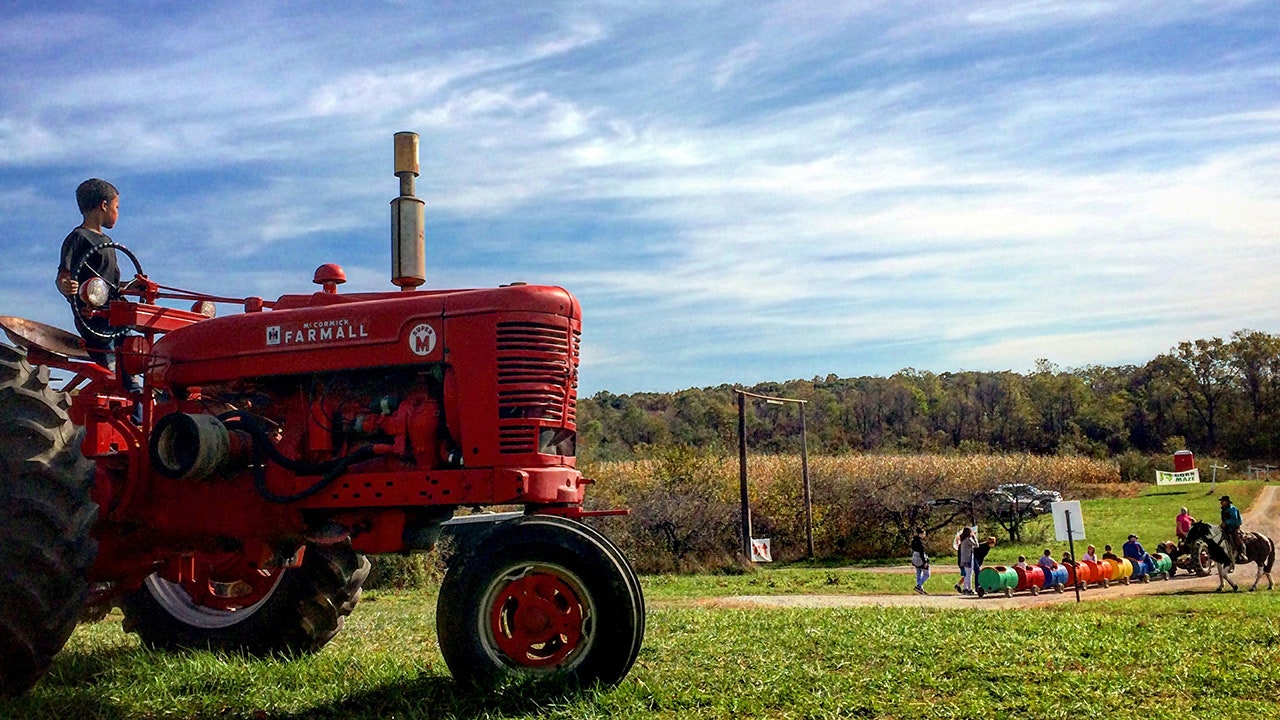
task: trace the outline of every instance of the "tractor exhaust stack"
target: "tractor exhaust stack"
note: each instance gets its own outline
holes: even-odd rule
[[[415,196],[415,179],[419,173],[419,136],[412,132],[397,132],[394,137],[394,158],[395,174],[400,180],[400,196],[391,201],[392,219],[392,283],[406,291],[411,291],[425,282],[425,251],[424,244],[425,202]]]

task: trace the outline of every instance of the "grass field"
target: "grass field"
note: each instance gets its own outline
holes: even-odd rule
[[[468,718],[472,717],[635,718],[1015,717],[1228,718],[1278,718],[1280,690],[1280,593],[1149,597],[1009,611],[896,608],[730,610],[657,604],[651,611],[646,643],[631,675],[617,689],[534,696],[519,687],[491,697],[464,693],[453,686],[436,648],[431,595],[380,594],[362,604],[338,639],[318,655],[289,661],[256,660],[199,653],[176,655],[144,651],[112,621],[79,628],[49,676],[26,697],[0,705],[0,718]]]
[[[433,593],[369,593],[336,640],[317,655],[288,660],[263,660],[203,653],[171,654],[148,651],[119,629],[119,616],[78,628],[47,677],[22,699],[0,702],[0,718],[525,718],[808,718],[853,717],[922,718],[1280,718],[1280,592],[1154,596],[1008,610],[893,608],[731,609],[699,605],[697,598],[738,594],[908,592],[908,576],[846,568],[780,567],[742,575],[641,578],[650,604],[648,635],[635,669],[618,688],[570,692],[514,687],[492,696],[467,693],[453,685],[436,646]],[[1181,504],[1210,519],[1218,503],[1199,489],[1150,488],[1134,499],[1085,501],[1084,514],[1090,541],[1136,530],[1153,544]],[[1223,488],[1246,504],[1259,487],[1243,483]],[[1018,548],[998,547],[998,562]]]

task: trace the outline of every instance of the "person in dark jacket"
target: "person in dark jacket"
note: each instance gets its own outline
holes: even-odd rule
[[[1238,508],[1233,505],[1230,497],[1225,495],[1220,498],[1221,512],[1221,528],[1232,544],[1235,552],[1235,563],[1240,564],[1248,562],[1248,559],[1240,529],[1242,524],[1242,519]]]
[[[917,530],[911,542],[911,561],[916,573],[916,582],[915,591],[919,594],[927,594],[924,588],[924,584],[930,576],[929,558],[924,546],[925,529],[921,528]]]
[[[973,558],[973,572],[975,578],[980,570],[989,552],[996,544],[996,537],[987,537],[986,541],[980,544],[975,548]]]

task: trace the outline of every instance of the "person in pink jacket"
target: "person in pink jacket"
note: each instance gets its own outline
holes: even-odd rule
[[[1184,540],[1191,527],[1197,520],[1191,515],[1186,507],[1180,507],[1180,513],[1175,520],[1175,531],[1179,541]]]

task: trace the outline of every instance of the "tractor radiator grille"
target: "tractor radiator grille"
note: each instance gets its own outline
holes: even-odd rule
[[[547,423],[572,426],[576,419],[576,395],[581,333],[552,325],[530,322],[499,323],[497,330],[497,371],[500,450],[505,453],[529,453],[537,451],[539,427]]]

